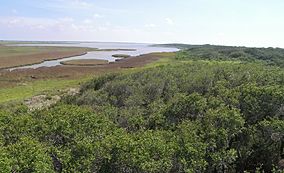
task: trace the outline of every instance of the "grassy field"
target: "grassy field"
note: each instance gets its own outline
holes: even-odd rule
[[[88,66],[101,65],[110,63],[106,60],[92,59],[82,59],[78,60],[74,60],[66,61],[61,62],[61,64],[66,65],[71,65],[84,66]]]
[[[91,78],[86,77],[82,79],[70,80],[44,80],[28,83],[25,84],[25,85],[13,87],[11,88],[0,88],[0,103],[2,103],[12,101],[17,101],[25,99],[33,96],[39,94],[46,92],[51,92],[55,90],[58,90],[71,87],[78,87],[80,83],[86,81]]]

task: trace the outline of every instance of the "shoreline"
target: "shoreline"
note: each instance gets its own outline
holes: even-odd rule
[[[36,63],[26,64],[17,66],[13,66],[5,68],[4,66],[4,68],[0,68],[0,70],[2,70],[13,71],[13,67],[14,68],[18,68],[28,66],[40,64],[44,62],[58,60],[68,58],[80,56],[86,55],[88,52],[82,52],[84,53],[80,53],[75,55],[65,56],[57,58],[49,59],[44,59],[43,61]],[[16,69],[14,69],[14,70],[18,70]],[[9,70],[10,69],[12,70]]]
[[[12,87],[24,85],[27,83],[32,82],[46,80],[77,80],[86,77],[106,73],[113,72],[117,72],[124,69],[128,68],[132,68],[141,67],[145,65],[153,62],[163,58],[170,58],[175,56],[175,52],[165,52],[163,53],[161,52],[153,54],[154,53],[140,55],[136,57],[132,57],[124,59],[120,61],[109,63],[109,64],[93,66],[74,66],[62,65],[51,67],[41,67],[35,69],[31,68],[12,70],[13,71],[4,70],[0,71],[1,80],[0,81],[0,88]]]
[[[89,52],[102,51],[135,51],[138,49],[100,49],[94,48],[92,48],[96,50],[94,50],[88,51],[73,55],[60,57],[59,58],[45,59],[40,62],[27,64],[13,66],[0,68],[0,71],[5,70],[11,71],[16,70],[18,70],[15,68],[18,68],[28,66],[40,64],[44,62],[52,61],[57,60],[65,59],[66,58],[70,58],[74,57],[81,56],[88,54]]]

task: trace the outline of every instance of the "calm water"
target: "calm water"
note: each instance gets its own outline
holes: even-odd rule
[[[88,43],[56,44],[32,44],[18,45],[21,46],[64,46],[71,47],[69,46],[76,47],[86,47],[104,49],[137,49],[134,51],[95,51],[89,52],[85,55],[67,58],[61,59],[60,60],[44,61],[43,63],[25,66],[8,69],[11,70],[20,69],[31,68],[36,69],[34,68],[45,67],[51,67],[61,65],[60,62],[71,60],[84,59],[98,59],[107,60],[110,62],[116,61],[114,60],[118,58],[111,57],[113,56],[111,55],[118,54],[127,54],[132,56],[136,56],[155,52],[174,52],[179,50],[176,48],[155,47],[151,47],[150,44],[130,43],[115,43],[95,42],[91,42],[93,43]]]

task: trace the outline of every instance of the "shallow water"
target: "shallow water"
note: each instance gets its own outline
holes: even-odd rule
[[[61,44],[29,44],[17,45],[20,46],[57,46],[78,47],[86,47],[104,49],[137,49],[134,51],[95,51],[89,52],[85,55],[66,58],[62,59],[47,61],[45,61],[39,64],[30,65],[19,67],[8,69],[9,70],[22,69],[31,68],[35,69],[41,67],[51,67],[61,65],[60,62],[71,60],[84,59],[98,59],[107,60],[110,62],[112,62],[119,58],[115,58],[111,55],[118,54],[127,54],[132,56],[136,56],[155,52],[174,52],[179,50],[177,48],[155,47],[151,47],[150,44],[130,43],[118,43],[96,42],[89,42],[87,43],[83,43]]]

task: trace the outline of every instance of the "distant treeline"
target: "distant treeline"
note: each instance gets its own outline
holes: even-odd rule
[[[155,46],[176,47],[182,50],[179,54],[179,58],[183,59],[204,60],[238,60],[246,62],[253,62],[260,61],[264,62],[269,65],[276,65],[282,67],[284,67],[284,49],[280,48],[252,48],[242,47],[224,46],[208,45],[210,44],[204,45],[197,45],[177,44],[164,44],[160,45]]]

